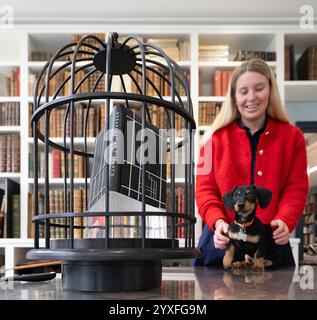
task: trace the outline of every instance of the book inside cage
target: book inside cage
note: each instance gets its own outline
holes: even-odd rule
[[[106,196],[105,182],[104,178],[107,161],[109,165],[109,210],[117,212],[142,211],[142,182],[140,157],[141,147],[141,137],[142,121],[138,115],[121,104],[115,104],[110,119],[110,128],[108,136],[104,128],[99,134],[96,139],[93,168],[90,189],[90,197],[88,205],[89,211],[101,212],[105,210]],[[164,130],[160,130],[152,124],[147,121],[145,132],[147,139],[147,148],[148,160],[145,164],[145,202],[147,211],[158,211],[165,212],[166,206],[166,164],[165,157],[167,146],[167,138]],[[127,238],[140,237],[140,216],[115,216],[111,218],[110,233],[113,237],[121,236]],[[167,228],[166,217],[160,216],[148,216],[146,233],[148,238],[165,238]],[[104,229],[97,227],[105,224],[104,217],[88,218],[88,225],[93,228],[86,232],[85,237],[104,237]]]

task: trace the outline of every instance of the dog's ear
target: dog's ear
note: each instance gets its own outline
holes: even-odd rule
[[[227,192],[222,198],[226,207],[229,211],[232,211],[234,209],[234,205],[232,200],[232,196],[234,192],[236,189],[237,188],[233,188],[233,189]]]
[[[269,204],[271,200],[272,196],[272,191],[271,191],[267,189],[262,187],[254,186],[256,189],[258,197],[259,206],[263,209],[265,209]]]

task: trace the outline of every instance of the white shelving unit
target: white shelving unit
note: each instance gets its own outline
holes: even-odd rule
[[[18,102],[20,106],[20,127],[0,127],[0,134],[14,132],[20,133],[21,141],[21,170],[18,174],[0,173],[0,179],[8,177],[20,182],[21,206],[21,239],[0,239],[0,253],[5,256],[5,269],[12,268],[17,262],[18,248],[32,247],[33,241],[27,238],[28,224],[28,216],[26,208],[28,208],[28,193],[33,185],[33,179],[29,178],[29,162],[28,155],[33,144],[33,140],[29,136],[28,105],[34,100],[29,95],[29,73],[38,72],[45,63],[41,61],[29,61],[29,53],[33,50],[54,52],[60,47],[71,40],[71,34],[100,33],[105,33],[105,39],[110,31],[117,31],[121,37],[134,33],[146,39],[156,37],[170,37],[188,41],[188,57],[179,62],[182,67],[190,70],[190,85],[192,102],[194,107],[194,116],[199,126],[198,111],[199,102],[223,102],[224,97],[212,96],[210,76],[216,68],[231,69],[239,65],[239,61],[232,61],[235,54],[238,50],[269,51],[276,51],[276,61],[269,62],[275,72],[283,101],[312,101],[317,102],[317,81],[284,81],[284,45],[294,43],[296,50],[296,60],[307,46],[317,42],[317,32],[313,30],[308,30],[304,32],[297,25],[291,26],[284,25],[278,26],[254,25],[138,25],[84,25],[80,26],[16,25],[12,30],[0,30],[0,40],[3,45],[0,54],[0,76],[7,73],[12,68],[20,67],[20,97],[8,97],[2,96],[0,87],[0,102]],[[199,61],[199,53],[198,49],[200,44],[229,45],[229,62],[213,62]],[[196,241],[201,233],[201,220],[197,216],[196,235]],[[199,96],[199,81],[203,81],[204,89],[201,96]],[[80,185],[84,183],[84,179],[75,179],[75,184]],[[55,179],[54,184],[58,185],[62,183],[62,179]],[[83,139],[76,138],[75,143],[83,143]],[[182,177],[177,177],[177,183],[182,183]],[[94,145],[94,139],[90,138],[89,144]],[[198,134],[196,134],[195,141],[198,147]],[[197,161],[198,150],[194,150]],[[57,143],[62,139],[56,138]],[[204,130],[206,126],[198,128]]]
[[[285,81],[285,100],[288,101],[316,101],[317,99],[317,81],[309,80],[306,81],[304,80],[300,81]]]
[[[6,276],[13,276],[14,272],[13,268],[18,264],[24,262],[26,253],[29,250],[34,247],[34,243],[33,239],[24,239],[0,239],[0,252],[2,252],[4,256],[4,263],[5,261],[4,268],[2,265],[2,272],[5,272]],[[40,239],[40,246],[44,246],[44,239]]]

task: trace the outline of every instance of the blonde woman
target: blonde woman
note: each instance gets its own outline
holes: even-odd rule
[[[202,254],[202,258],[196,260],[194,265],[220,265],[229,239],[226,235],[229,225],[234,219],[234,212],[226,209],[222,201],[222,196],[227,192],[237,186],[253,184],[269,189],[273,192],[272,200],[266,209],[257,208],[257,217],[265,224],[268,231],[273,237],[279,254],[274,262],[274,266],[294,266],[294,261],[289,243],[289,238],[297,223],[304,209],[308,190],[307,163],[304,137],[300,130],[289,123],[287,114],[282,104],[274,74],[269,66],[262,59],[253,59],[243,63],[235,69],[232,75],[228,91],[220,112],[212,125],[209,133],[204,137],[200,152],[200,159],[197,167],[196,188],[196,200],[199,213],[205,225],[198,246]],[[236,260],[245,260],[237,252]]]

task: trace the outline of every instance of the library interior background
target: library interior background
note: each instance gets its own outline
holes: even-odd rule
[[[193,299],[270,299],[274,293],[276,299],[316,299],[317,229],[317,1],[289,1],[286,9],[275,2],[262,8],[248,0],[242,1],[246,10],[242,13],[240,5],[226,1],[222,4],[199,0],[194,7],[178,0],[168,6],[165,0],[150,5],[144,0],[134,1],[133,9],[129,1],[118,1],[110,11],[93,1],[90,7],[72,10],[72,0],[61,10],[49,3],[33,0],[28,5],[14,1],[1,1],[0,9],[0,255],[1,277],[33,273],[61,272],[61,261],[57,258],[33,260],[27,259],[27,254],[34,246],[35,233],[40,248],[47,246],[47,224],[39,224],[36,233],[33,219],[36,214],[71,212],[84,212],[89,209],[92,177],[96,178],[94,158],[86,159],[80,152],[66,153],[57,145],[94,154],[98,138],[105,128],[107,116],[107,105],[104,99],[76,102],[71,130],[67,106],[61,104],[49,112],[46,123],[44,115],[38,123],[39,132],[46,133],[55,147],[47,147],[45,139],[35,143],[33,127],[31,122],[33,111],[45,102],[72,95],[71,84],[60,86],[72,77],[76,85],[84,78],[76,93],[103,92],[107,90],[107,77],[98,78],[98,74],[85,67],[85,62],[100,45],[96,37],[106,44],[112,31],[117,33],[121,42],[133,33],[142,41],[159,47],[179,65],[188,84],[196,128],[191,147],[193,162],[197,164],[200,141],[220,110],[226,94],[232,71],[244,61],[259,57],[266,61],[273,70],[291,122],[304,132],[308,161],[309,191],[304,212],[290,239],[292,251],[296,264],[295,270],[288,274],[280,270],[270,272],[233,275],[220,269],[194,268],[186,254],[184,259],[162,258],[162,281],[157,288],[124,296],[128,298]],[[185,214],[192,205],[197,221],[194,227],[187,228],[182,215],[172,221],[170,229],[162,216],[149,218],[147,230],[142,230],[142,217],[119,215],[107,220],[111,226],[108,230],[108,238],[141,239],[143,231],[148,238],[175,238],[180,248],[186,248],[191,237],[195,234],[195,248],[203,229],[203,224],[198,214],[193,192],[187,188],[194,183],[180,165],[171,166],[167,158],[165,186],[161,186],[165,208],[173,207],[178,214]],[[49,82],[49,88],[38,101],[39,92],[35,97],[36,82],[42,70],[60,48],[72,42],[71,50],[85,34],[92,34],[85,52],[79,52],[77,58],[82,60],[75,66],[81,69],[73,76],[70,55],[66,55],[54,64],[51,72],[58,70]],[[62,289],[48,282],[47,287],[31,287],[25,292],[16,285],[14,290],[1,289],[0,299],[77,299],[81,292],[63,293]],[[74,240],[91,236],[84,227],[89,220],[84,214],[73,219],[71,228],[59,228],[65,219],[60,217],[50,220],[49,239],[63,239],[72,230]],[[155,72],[163,60],[152,54],[152,74],[146,95],[175,104],[170,87]],[[142,87],[142,71],[131,77],[113,77],[111,92],[127,92],[137,95]],[[162,123],[166,122],[166,112],[160,107],[149,108],[148,115],[154,127],[162,128]],[[176,115],[174,121],[176,143],[181,139],[184,122]],[[186,89],[180,86],[175,88],[179,95],[177,101],[189,105]],[[315,276],[310,284],[301,282],[301,277],[311,270]],[[244,288],[245,295],[238,296],[233,293],[238,286]],[[136,113],[140,109],[136,103],[129,108]],[[142,180],[136,187],[141,195]],[[48,92],[57,92],[57,96],[46,96]],[[116,293],[112,293],[106,297],[117,298]],[[43,77],[39,87],[46,82]]]

